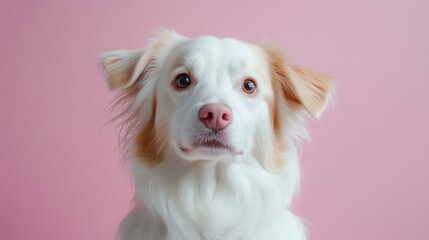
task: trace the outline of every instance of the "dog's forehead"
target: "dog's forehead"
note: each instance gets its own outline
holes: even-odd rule
[[[231,65],[236,65],[244,67],[246,65],[253,65],[257,64],[260,59],[259,54],[255,46],[230,38],[222,38],[222,39],[211,36],[203,36],[190,40],[186,46],[183,53],[185,59],[196,59],[206,61],[221,61],[226,64]]]

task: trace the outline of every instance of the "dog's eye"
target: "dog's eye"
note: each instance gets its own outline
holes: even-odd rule
[[[177,76],[174,83],[174,87],[179,90],[183,90],[191,85],[192,82],[190,76],[187,74],[184,73]]]
[[[257,86],[256,88],[256,84],[253,80],[249,79],[247,79],[243,82],[242,86],[242,90],[246,93],[249,94],[253,94],[256,90]]]

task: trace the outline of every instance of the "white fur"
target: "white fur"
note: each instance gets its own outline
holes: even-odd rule
[[[122,90],[134,84],[142,88],[119,117],[124,117],[128,135],[129,150],[135,187],[135,205],[120,225],[118,235],[120,240],[231,240],[235,239],[264,240],[306,240],[304,227],[299,218],[288,210],[294,193],[299,183],[300,173],[295,139],[306,136],[301,110],[290,107],[284,99],[274,95],[269,64],[263,48],[231,39],[220,39],[212,37],[203,37],[188,39],[173,33],[163,32],[144,51],[107,53],[102,56],[106,69],[115,69],[120,74],[126,64],[134,65],[132,77]],[[233,113],[233,121],[224,131],[223,136],[236,153],[222,149],[197,148],[190,152],[184,152],[182,148],[191,148],[195,138],[203,138],[208,131],[198,119],[198,110],[207,103],[222,103],[230,107]],[[136,147],[135,136],[149,120],[155,111],[155,131],[168,139],[162,147],[165,154],[159,163],[154,166],[145,164],[145,159],[138,159],[132,154]],[[277,113],[282,121],[281,139],[288,148],[280,154],[285,164],[276,168],[271,165],[276,151],[273,143],[274,133],[270,113],[269,101],[276,101],[281,110]],[[198,82],[188,90],[178,92],[171,85],[176,75],[184,72],[191,73]],[[257,80],[258,92],[255,96],[249,96],[242,91],[241,84],[246,77]],[[152,110],[154,97],[156,97],[156,111]],[[140,52],[142,56],[138,62],[135,56]],[[115,58],[122,61],[115,67]],[[105,77],[109,82],[109,72]],[[115,84],[109,83],[114,88]]]

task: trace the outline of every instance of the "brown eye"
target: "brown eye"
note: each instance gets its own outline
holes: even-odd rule
[[[181,74],[177,76],[174,83],[174,87],[179,90],[183,90],[190,86],[192,82],[190,76],[187,74]]]
[[[253,80],[249,79],[247,79],[243,82],[242,86],[242,90],[246,93],[249,94],[253,94],[256,90],[257,86],[256,88],[256,84]]]

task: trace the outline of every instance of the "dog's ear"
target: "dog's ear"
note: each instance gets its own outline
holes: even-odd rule
[[[307,69],[297,66],[286,66],[289,79],[286,80],[286,90],[284,90],[285,97],[289,99],[297,100],[313,117],[318,118],[323,112],[328,102],[330,95],[332,78],[324,74]]]
[[[293,105],[304,107],[309,114],[317,119],[322,114],[328,102],[330,95],[332,86],[332,80],[329,76],[297,66],[292,66],[286,62],[278,51],[262,46],[267,51],[273,78],[273,86],[281,89],[283,95],[287,101]]]
[[[167,45],[171,44],[174,37],[178,38],[180,36],[174,32],[166,30],[160,30],[159,32],[146,49],[130,50],[122,50],[109,52],[105,53],[100,56],[100,61],[103,67],[104,73],[104,77],[110,90],[123,90],[133,85],[141,76],[145,69],[150,67],[152,62],[159,62],[159,58],[163,56],[163,51]]]
[[[100,56],[100,60],[103,66],[104,77],[108,86],[111,90],[119,90],[124,89],[128,87],[133,84],[136,80],[134,74],[137,63],[143,54],[144,50],[140,49],[138,50],[123,50],[115,51],[104,53]]]

